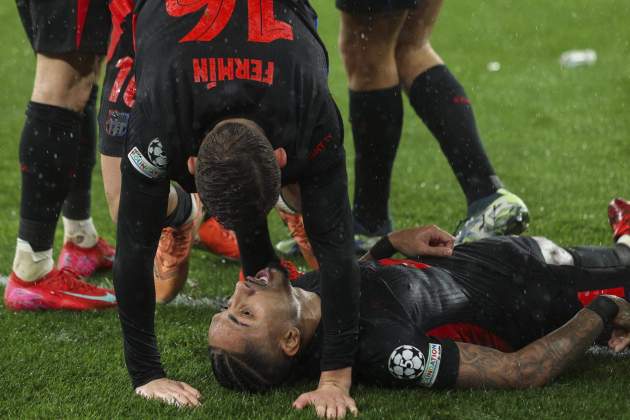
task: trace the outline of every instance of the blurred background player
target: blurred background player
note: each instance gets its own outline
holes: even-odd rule
[[[101,166],[104,186],[111,218],[116,223],[120,198],[121,182],[120,162],[124,152],[124,142],[127,136],[130,111],[135,101],[136,85],[133,67],[135,55],[133,44],[132,18],[135,5],[135,0],[110,0],[109,5],[112,20],[111,40],[107,51],[105,80],[99,115]],[[165,303],[173,299],[185,284],[188,272],[188,261],[193,243],[197,242],[211,252],[231,260],[238,260],[240,256],[234,232],[223,228],[214,217],[205,216],[196,194],[187,194],[178,184],[171,184],[169,198],[169,218],[162,234],[154,262],[154,278],[156,289],[156,301]]]
[[[369,249],[374,240],[393,229],[388,207],[392,169],[400,139],[403,120],[402,87],[415,111],[436,138],[466,197],[468,208],[466,219],[456,228],[456,242],[465,242],[493,235],[518,234],[526,229],[528,218],[528,209],[520,198],[504,189],[485,152],[477,130],[471,104],[463,88],[431,46],[429,39],[442,5],[443,0],[395,0],[389,1],[337,0],[336,4],[341,13],[339,45],[349,82],[349,118],[351,122],[356,154],[355,163],[355,191],[353,211],[356,231],[362,251]]]
[[[105,0],[41,1],[17,0],[17,6],[27,35],[36,54],[36,68],[33,92],[26,110],[26,118],[21,138],[19,155],[22,178],[20,217],[16,254],[4,298],[7,307],[14,310],[53,309],[97,309],[115,305],[114,296],[109,290],[93,286],[81,280],[97,270],[112,267],[114,251],[98,234],[90,216],[90,197],[91,175],[95,160],[95,143],[96,139],[95,106],[98,89],[96,85],[101,60],[106,51],[110,30],[110,19]],[[52,249],[57,220],[63,210],[64,244],[59,257],[58,269],[54,268]]]
[[[528,209],[520,198],[506,190],[493,168],[485,152],[477,130],[472,108],[463,88],[431,46],[429,39],[442,5],[442,0],[395,0],[389,1],[337,0],[337,8],[341,10],[341,24],[339,44],[349,83],[349,110],[355,148],[355,190],[353,210],[356,246],[359,253],[367,252],[379,237],[391,231],[392,227],[388,206],[393,165],[401,136],[403,117],[402,87],[416,112],[437,139],[466,197],[468,209],[466,218],[456,227],[456,243],[466,242],[494,235],[518,234],[526,229],[529,217]],[[278,210],[292,237],[277,244],[276,248],[281,254],[290,255],[300,250],[310,267],[317,267],[304,230],[300,215],[280,202]]]

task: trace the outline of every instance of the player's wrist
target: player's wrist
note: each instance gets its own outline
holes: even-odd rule
[[[326,385],[332,385],[348,390],[350,389],[352,382],[352,367],[343,368],[334,370],[322,371],[320,377],[319,386]]]
[[[396,253],[397,251],[388,235],[385,235],[371,248],[369,252],[373,259],[377,260],[390,257]]]
[[[594,300],[589,303],[585,308],[595,313],[600,316],[604,324],[607,325],[614,320],[617,315],[619,311],[619,307],[613,300],[608,297],[604,296],[597,296]]]

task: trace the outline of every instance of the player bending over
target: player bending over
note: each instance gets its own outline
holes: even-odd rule
[[[135,4],[135,0],[109,0],[109,7],[112,18],[111,42],[108,50],[104,87],[99,114],[99,124],[101,164],[104,188],[112,220],[116,223],[120,198],[121,180],[120,164],[125,152],[125,140],[128,134],[131,109],[135,103],[136,83],[133,68],[135,53],[133,43],[133,21]],[[204,214],[196,194],[189,194],[174,182],[170,187],[168,208],[172,210],[178,208],[183,211],[169,213],[176,216],[168,218],[166,225],[162,230],[159,245],[154,260],[154,278],[156,293],[156,301],[163,303],[174,299],[187,280],[190,253],[195,240],[212,252],[230,260],[239,260],[239,253],[234,232],[225,230],[213,217],[208,217],[203,220]],[[153,147],[153,156],[157,159],[163,150]]]
[[[609,213],[616,243],[613,248],[562,248],[543,237],[496,237],[456,246],[451,257],[431,257],[418,260],[388,259],[395,251],[417,255],[418,247],[441,233],[432,227],[395,232],[384,238],[369,252],[360,264],[362,280],[360,334],[354,372],[360,381],[389,387],[482,388],[518,389],[545,385],[562,372],[598,339],[606,340],[612,349],[619,352],[630,343],[630,303],[618,296],[597,296],[603,293],[627,297],[630,284],[630,203],[617,199],[610,204]],[[308,377],[317,365],[321,348],[321,320],[319,272],[309,272],[291,285],[282,271],[271,267],[237,284],[226,308],[212,318],[208,337],[210,357],[216,378],[224,386],[243,391],[263,391],[297,378]],[[343,417],[345,410],[326,411],[316,404],[318,415]]]
[[[169,191],[172,180],[180,184],[182,198],[197,190],[207,210],[229,229],[236,230],[244,273],[248,276],[277,261],[269,236],[265,216],[277,201],[282,184],[299,183],[307,229],[321,267],[322,298],[323,352],[321,360],[322,379],[318,390],[306,394],[302,401],[324,400],[353,409],[354,403],[349,395],[352,365],[358,337],[359,272],[353,249],[352,220],[348,196],[342,122],[327,85],[328,64],[327,53],[315,30],[315,14],[305,0],[216,2],[142,1],[136,1],[134,69],[137,89],[128,127],[129,131],[121,165],[121,189],[118,215],[117,258],[113,273],[124,339],[125,359],[137,394],[193,406],[199,403],[199,393],[187,385],[167,378],[160,360],[154,328],[155,296],[151,267],[163,226],[190,219],[190,206],[178,198],[176,207],[170,207]]]

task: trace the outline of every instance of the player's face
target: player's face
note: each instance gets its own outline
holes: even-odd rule
[[[248,276],[245,281],[238,282],[226,308],[214,316],[210,325],[208,336],[208,342],[210,346],[233,352],[244,352],[246,343],[266,347],[277,341],[292,323],[295,305],[289,282],[284,272],[271,268],[267,268],[260,271],[254,276]]]

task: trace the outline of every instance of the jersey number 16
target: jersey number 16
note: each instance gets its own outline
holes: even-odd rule
[[[195,12],[204,7],[205,11],[199,21],[190,32],[180,39],[180,43],[195,41],[210,41],[220,34],[229,21],[234,11],[236,0],[166,0],[166,12],[173,17],[180,17]],[[275,19],[274,12],[274,0],[248,0],[248,41],[252,42],[267,43],[280,39],[293,40],[293,33],[291,25],[283,21]]]

